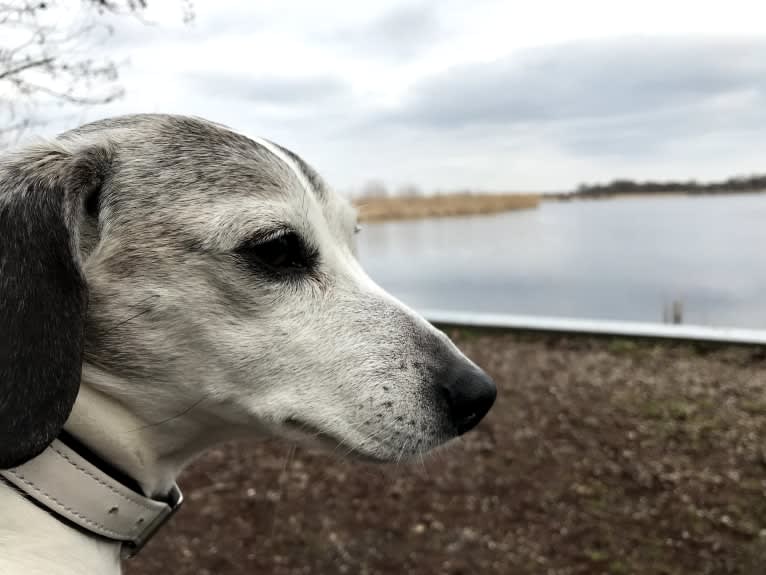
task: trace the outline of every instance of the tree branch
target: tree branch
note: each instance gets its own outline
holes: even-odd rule
[[[0,81],[16,75],[29,69],[35,68],[52,64],[55,59],[51,57],[28,62],[0,72]]]
[[[46,123],[45,117],[50,117],[53,105],[89,106],[112,102],[123,95],[123,89],[117,84],[118,72],[115,61],[94,55],[101,53],[93,47],[101,39],[103,30],[107,37],[112,34],[112,27],[103,14],[130,15],[140,18],[149,0],[0,0],[0,147],[18,137],[27,129]],[[193,20],[193,0],[176,0],[184,7],[184,23]],[[72,9],[74,4],[80,12],[64,19],[70,24],[62,26],[58,17],[63,11]],[[54,112],[58,117],[69,112],[66,106],[63,111]]]

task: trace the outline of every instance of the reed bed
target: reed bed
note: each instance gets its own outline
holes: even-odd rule
[[[387,197],[361,198],[354,201],[359,211],[359,220],[364,221],[374,221],[446,217],[490,214],[516,210],[537,208],[541,197],[537,194],[463,194],[443,195],[416,197]]]

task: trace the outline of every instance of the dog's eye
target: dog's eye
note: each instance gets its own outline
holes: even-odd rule
[[[309,270],[314,264],[316,259],[316,254],[306,246],[300,237],[294,232],[289,232],[263,239],[254,238],[241,245],[236,251],[241,256],[250,264],[260,268],[264,268],[269,271],[282,273],[297,272]]]

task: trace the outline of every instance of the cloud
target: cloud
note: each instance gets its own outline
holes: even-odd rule
[[[404,59],[411,58],[431,45],[443,32],[438,16],[438,8],[437,4],[422,2],[397,6],[367,23],[334,31],[332,35],[326,34],[323,39],[341,47],[346,51],[387,59]]]
[[[575,43],[527,50],[521,54],[495,61],[452,68],[441,74],[424,80],[415,86],[404,105],[382,121],[397,121],[436,129],[464,127],[468,125],[544,123],[658,114],[691,106],[701,108],[723,98],[749,94],[757,96],[750,101],[752,106],[762,105],[766,86],[766,40],[642,39],[633,39]]]
[[[500,59],[452,67],[416,82],[397,106],[372,111],[359,120],[356,137],[372,132],[387,151],[376,156],[389,158],[403,178],[416,182],[418,170],[437,186],[483,186],[501,189],[570,189],[578,182],[604,180],[619,176],[641,178],[717,178],[763,170],[763,136],[766,131],[766,40],[713,38],[631,38],[570,42],[530,49]],[[416,157],[394,163],[396,145],[413,150]]]
[[[340,100],[349,96],[348,88],[340,78],[329,76],[310,76],[298,77],[251,74],[232,75],[215,72],[194,72],[185,77],[190,88],[213,97],[231,100],[231,99],[258,104],[266,103],[289,108],[307,103],[314,105],[332,99],[335,105]]]
[[[554,23],[546,6],[533,3],[523,9],[498,0],[435,0],[357,3],[350,0],[295,3],[288,11],[282,4],[223,0],[198,2],[196,23],[187,27],[165,3],[150,3],[149,27],[133,18],[114,19],[115,36],[104,43],[103,53],[119,62],[126,98],[109,106],[74,111],[68,125],[113,114],[140,112],[198,114],[245,132],[268,137],[299,151],[339,188],[359,187],[370,178],[382,178],[392,187],[411,182],[428,189],[483,188],[503,190],[559,190],[614,177],[711,179],[764,170],[766,119],[766,38],[704,35],[711,30],[740,31],[762,20],[730,8],[703,9],[704,25],[688,20],[688,9],[669,8],[658,0],[627,15],[610,4],[588,1],[558,13]],[[661,35],[636,37],[638,31],[658,28]],[[670,36],[680,30],[690,30],[688,37]]]

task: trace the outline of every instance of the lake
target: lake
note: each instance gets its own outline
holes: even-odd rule
[[[379,284],[416,309],[472,311],[558,317],[663,322],[663,313],[675,300],[683,303],[683,323],[716,326],[766,328],[766,194],[743,195],[640,197],[591,201],[543,202],[538,209],[474,217],[367,223],[358,237],[360,258],[367,271]]]

